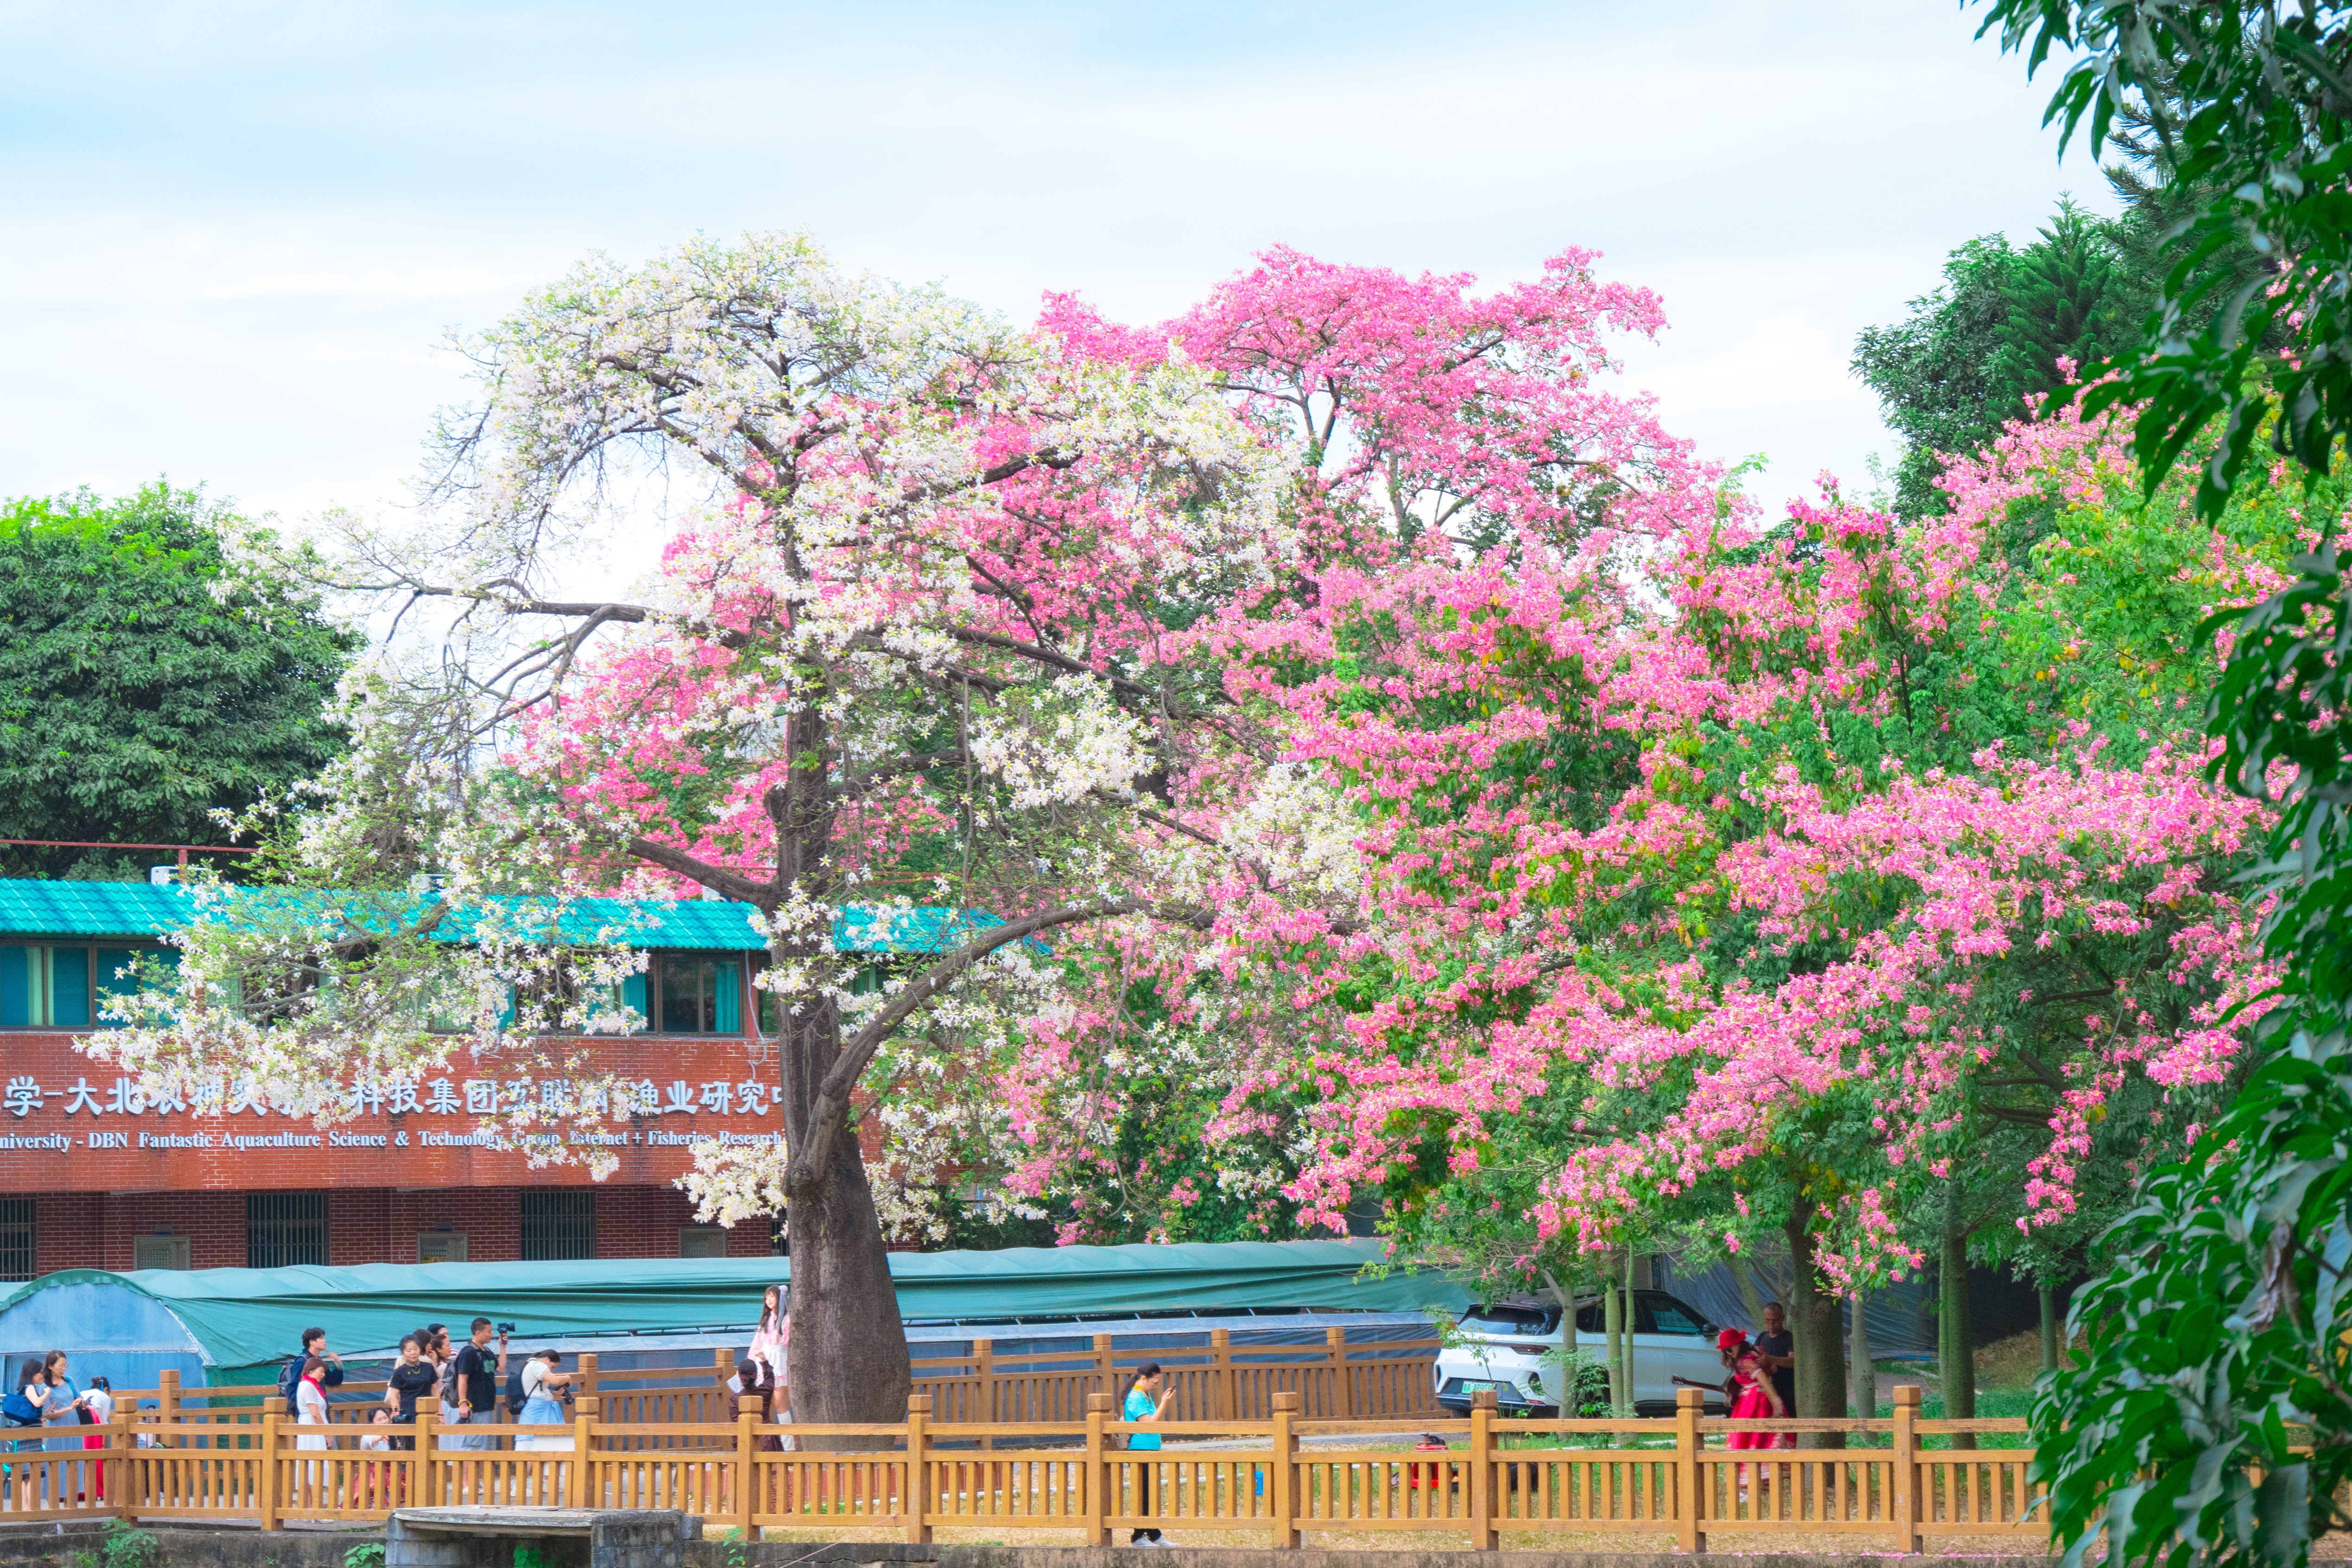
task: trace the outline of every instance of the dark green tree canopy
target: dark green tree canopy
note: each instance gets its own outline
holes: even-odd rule
[[[315,602],[245,574],[224,551],[221,530],[229,517],[198,494],[159,483],[111,502],[89,493],[0,502],[0,837],[183,843],[220,843],[214,808],[240,808],[316,772],[340,751],[342,733],[322,710],[362,637],[322,620]],[[87,856],[13,853],[11,868],[58,871]]]
[[[1900,323],[1866,329],[1858,338],[1852,367],[1880,396],[1885,416],[1906,444],[1897,472],[1896,510],[1906,518],[1942,513],[1946,506],[1933,481],[1944,469],[1940,455],[1972,453],[1989,443],[2006,421],[2027,415],[2032,398],[2061,393],[2061,356],[2084,368],[2102,363],[2133,343],[2156,295],[2151,247],[2137,236],[2140,219],[2105,220],[2066,200],[2034,242],[2018,249],[1999,234],[1971,239],[1949,254],[1939,289],[1910,302],[1910,315]]]

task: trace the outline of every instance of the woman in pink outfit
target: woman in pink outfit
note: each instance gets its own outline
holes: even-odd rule
[[[1743,1339],[1738,1344],[1725,1347],[1726,1359],[1731,1363],[1736,1398],[1729,1414],[1736,1420],[1781,1419],[1788,1414],[1762,1364],[1759,1353]],[[1780,1446],[1780,1434],[1742,1429],[1729,1434],[1727,1447],[1736,1450],[1769,1449]],[[1738,1467],[1740,1493],[1744,1499],[1748,1491],[1748,1467],[1744,1464]],[[1769,1470],[1760,1465],[1758,1468],[1769,1486]]]

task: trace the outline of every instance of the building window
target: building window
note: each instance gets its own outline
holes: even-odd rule
[[[594,1191],[591,1189],[527,1189],[520,1194],[520,1258],[524,1260],[589,1259],[596,1257]]]
[[[184,1235],[159,1233],[134,1236],[132,1239],[132,1270],[163,1269],[185,1271],[191,1268],[191,1237]]]
[[[417,1233],[415,1261],[419,1263],[462,1262],[468,1260],[468,1234],[446,1229]]]
[[[30,1197],[0,1198],[0,1280],[26,1280],[34,1277],[36,1266],[36,1201]]]
[[[662,953],[657,959],[660,1013],[655,1027],[663,1034],[741,1034],[742,965],[738,954]]]
[[[326,1266],[329,1261],[327,1194],[323,1192],[252,1194],[247,1196],[247,1267],[258,1268],[295,1266]]]
[[[727,1232],[721,1227],[714,1226],[688,1226],[678,1229],[678,1256],[682,1258],[713,1258],[727,1257]]]
[[[177,952],[152,948],[79,944],[0,944],[0,1027],[72,1028],[119,1026],[121,1021],[102,1016],[101,1010],[110,995],[135,994],[139,987],[135,978],[123,973],[142,957],[157,957],[176,964]]]

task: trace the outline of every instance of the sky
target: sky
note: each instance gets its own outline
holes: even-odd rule
[[[121,490],[163,475],[299,527],[324,507],[400,508],[433,412],[468,395],[448,333],[478,331],[592,250],[638,260],[690,236],[806,226],[846,263],[945,288],[1025,321],[1045,289],[1078,291],[1118,318],[1167,318],[1275,242],[1339,261],[1516,279],[1571,244],[1603,251],[1602,273],[1658,289],[1673,326],[1659,342],[1627,345],[1625,383],[1655,393],[1664,422],[1715,458],[1768,458],[1753,492],[1775,504],[1829,469],[1863,487],[1868,458],[1895,449],[1848,362],[1859,329],[1899,318],[1958,242],[1991,230],[2026,238],[2066,190],[2103,212],[2115,205],[2080,147],[2063,164],[2039,117],[2050,86],[1972,35],[1979,16],[1948,0],[1492,4],[869,4],[466,5],[0,4],[0,494]],[[616,542],[617,561],[649,558],[651,534]]]

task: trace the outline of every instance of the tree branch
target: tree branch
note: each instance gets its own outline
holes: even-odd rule
[[[772,894],[772,888],[730,870],[710,865],[666,845],[640,837],[628,839],[625,847],[629,854],[688,878],[734,900],[757,904]]]
[[[1049,928],[1131,912],[1145,907],[1142,900],[1129,898],[1076,906],[1059,906],[983,931],[911,983],[844,1046],[819,1086],[804,1123],[808,1131],[804,1142],[792,1150],[785,1183],[788,1194],[813,1189],[829,1163],[831,1147],[847,1114],[855,1089],[879,1046],[920,1006],[990,953]]]

